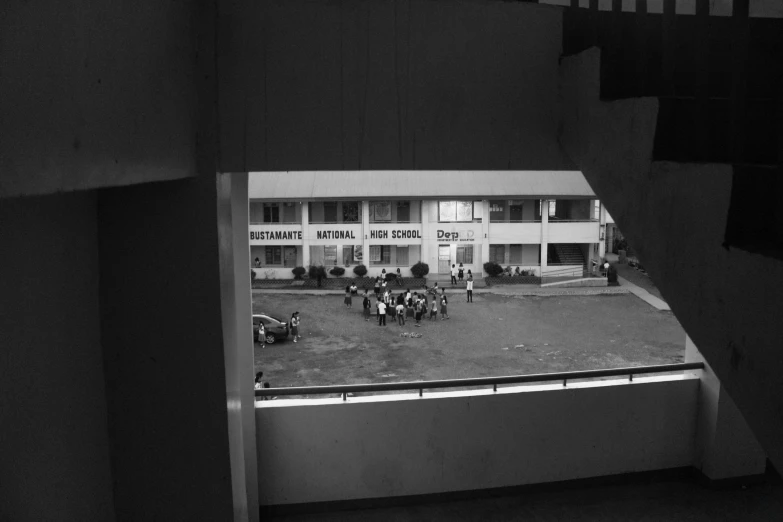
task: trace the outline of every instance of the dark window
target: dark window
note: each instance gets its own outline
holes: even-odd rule
[[[397,222],[410,222],[410,201],[397,201]]]
[[[343,264],[347,266],[350,265],[355,264],[354,255],[354,245],[343,245]]]
[[[265,257],[266,265],[282,265],[282,248],[279,246],[265,246]]]
[[[278,203],[264,203],[264,223],[276,223],[280,221],[280,209]]]
[[[493,200],[489,202],[490,218],[490,222],[505,222],[505,209],[507,202],[503,200]]]
[[[521,201],[512,201],[510,205],[510,221],[522,221],[523,217],[523,206]]]
[[[296,210],[295,203],[285,203],[283,207],[283,222],[288,223],[296,223]]]
[[[337,223],[337,202],[324,202],[324,223]]]
[[[360,206],[359,202],[351,201],[347,201],[342,203],[343,222],[360,222]]]
[[[505,245],[490,245],[490,251],[489,253],[490,261],[493,261],[499,264],[503,264],[505,261]]]

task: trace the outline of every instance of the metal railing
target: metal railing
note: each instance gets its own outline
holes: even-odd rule
[[[249,224],[252,225],[273,225],[271,226],[280,225],[302,225],[301,221],[292,221],[270,222],[262,222],[250,221]]]
[[[279,388],[267,388],[255,391],[255,397],[261,397],[305,395],[341,394],[344,401],[349,393],[419,390],[419,396],[423,396],[423,390],[429,389],[458,388],[484,386],[492,386],[495,393],[498,385],[561,381],[564,387],[569,380],[621,376],[629,376],[629,381],[633,381],[633,375],[660,373],[673,371],[696,370],[704,369],[704,363],[700,362],[607,369],[507,376],[410,382],[340,385],[326,386],[314,386]]]
[[[515,220],[500,218],[491,218],[489,223],[510,223],[514,224],[525,223],[541,223],[542,221],[541,219],[525,220]]]

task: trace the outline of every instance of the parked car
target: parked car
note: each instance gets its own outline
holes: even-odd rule
[[[253,314],[253,327],[254,341],[258,341],[262,326],[264,334],[261,334],[267,344],[272,344],[279,340],[285,340],[289,336],[290,330],[287,322],[275,317],[265,314]]]

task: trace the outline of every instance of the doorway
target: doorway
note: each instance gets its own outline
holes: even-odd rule
[[[450,245],[439,245],[438,250],[438,273],[443,274],[449,274],[451,266],[450,253],[451,250]]]

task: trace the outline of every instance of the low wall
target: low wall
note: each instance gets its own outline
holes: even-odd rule
[[[556,287],[560,288],[567,287],[604,287],[608,286],[608,278],[599,278],[584,278],[576,280],[550,282],[541,284],[541,287]]]
[[[699,379],[692,374],[581,383],[503,388],[492,391],[412,394],[339,399],[259,401],[256,406],[260,501],[262,506],[426,494],[540,483],[688,466],[692,465]]]
[[[256,272],[256,279],[295,279],[292,271],[293,267],[256,267],[251,264],[250,269]],[[386,266],[379,267],[369,266],[366,277],[372,277],[381,276],[384,268],[387,273],[396,273],[397,266],[390,267]],[[345,269],[345,273],[341,277],[355,277],[353,270],[356,265],[352,265],[347,267],[343,265],[337,265]],[[404,267],[400,267],[402,278],[409,278],[413,277],[410,267]],[[328,272],[334,267],[326,267]],[[330,274],[327,277],[335,277]]]

